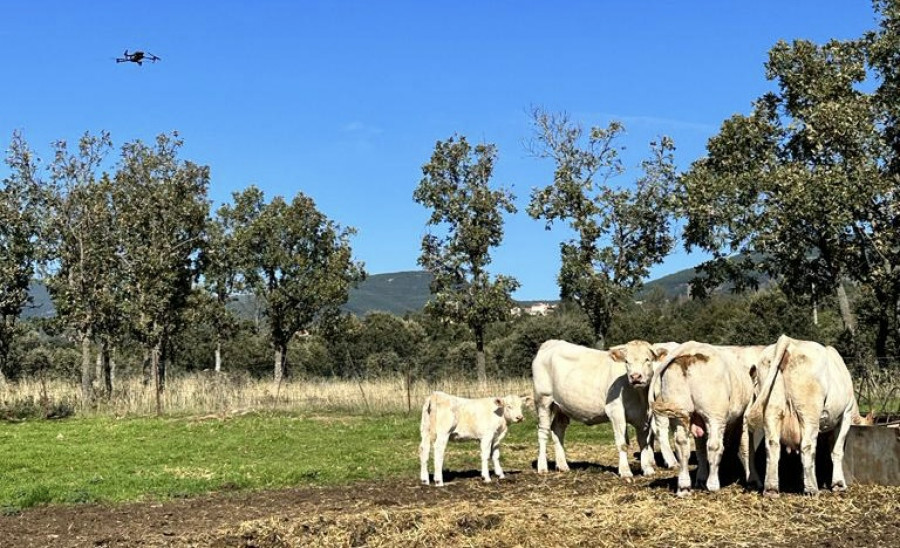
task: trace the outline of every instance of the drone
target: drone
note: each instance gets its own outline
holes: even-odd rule
[[[151,53],[138,50],[130,54],[127,49],[124,52],[123,57],[116,58],[116,63],[127,62],[132,62],[142,66],[143,61],[148,61],[155,62],[160,60],[161,58]]]

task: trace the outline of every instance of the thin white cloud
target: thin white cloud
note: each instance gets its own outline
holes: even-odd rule
[[[341,131],[345,133],[357,135],[372,136],[383,134],[383,130],[378,127],[369,125],[359,121],[353,121],[342,126]]]
[[[623,123],[627,129],[633,127],[647,127],[663,129],[675,129],[700,132],[703,133],[716,133],[719,129],[719,125],[694,121],[646,115],[628,115],[603,112],[591,112],[593,113],[578,114],[579,117],[572,117],[577,120],[617,120]]]

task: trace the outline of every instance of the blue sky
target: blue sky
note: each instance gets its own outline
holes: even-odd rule
[[[520,213],[507,218],[505,243],[493,253],[492,272],[516,276],[522,284],[518,299],[557,298],[558,243],[567,236],[560,226],[550,231],[524,214],[531,188],[551,183],[553,165],[528,155],[523,144],[532,132],[527,112],[531,105],[567,113],[588,127],[619,119],[626,126],[626,174],[615,182],[624,185],[635,178],[650,141],[664,134],[674,138],[680,170],[704,154],[705,144],[726,117],[749,111],[752,100],[773,87],[763,76],[767,51],[778,39],[851,39],[876,26],[875,14],[867,0],[716,1],[666,2],[633,1],[553,2],[521,1],[219,1],[89,2],[0,0],[0,140],[5,148],[14,130],[20,130],[39,155],[50,158],[50,143],[61,138],[73,142],[86,131],[109,130],[116,145],[177,130],[185,141],[181,157],[212,167],[210,197],[216,205],[253,183],[270,196],[306,193],[333,221],[359,229],[351,244],[371,274],[418,269],[416,262],[428,212],[411,199],[436,142],[460,133],[473,142],[495,143],[500,151],[493,181],[515,192]],[[696,264],[703,258],[679,248],[650,274],[652,279]],[[163,60],[142,66],[113,62],[126,49],[151,51]]]

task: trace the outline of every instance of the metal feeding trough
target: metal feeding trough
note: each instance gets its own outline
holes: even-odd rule
[[[900,486],[900,419],[889,422],[876,418],[874,425],[852,425],[846,439],[843,467],[847,481],[851,484],[871,484]]]

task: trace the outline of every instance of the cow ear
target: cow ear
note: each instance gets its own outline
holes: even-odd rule
[[[533,399],[531,395],[522,395],[524,396],[520,396],[520,397],[522,401],[523,405],[529,405],[532,403]]]
[[[749,372],[751,379],[756,379],[758,369],[756,364],[752,364],[749,370]]]
[[[625,350],[622,348],[615,348],[610,350],[610,355],[613,360],[621,362],[621,361],[625,361]]]
[[[668,354],[668,350],[664,348],[661,348],[653,352],[654,356],[657,361],[660,360],[664,359]]]
[[[501,408],[504,407],[504,402],[502,398],[498,397],[497,396],[494,400],[495,405],[496,405]]]

